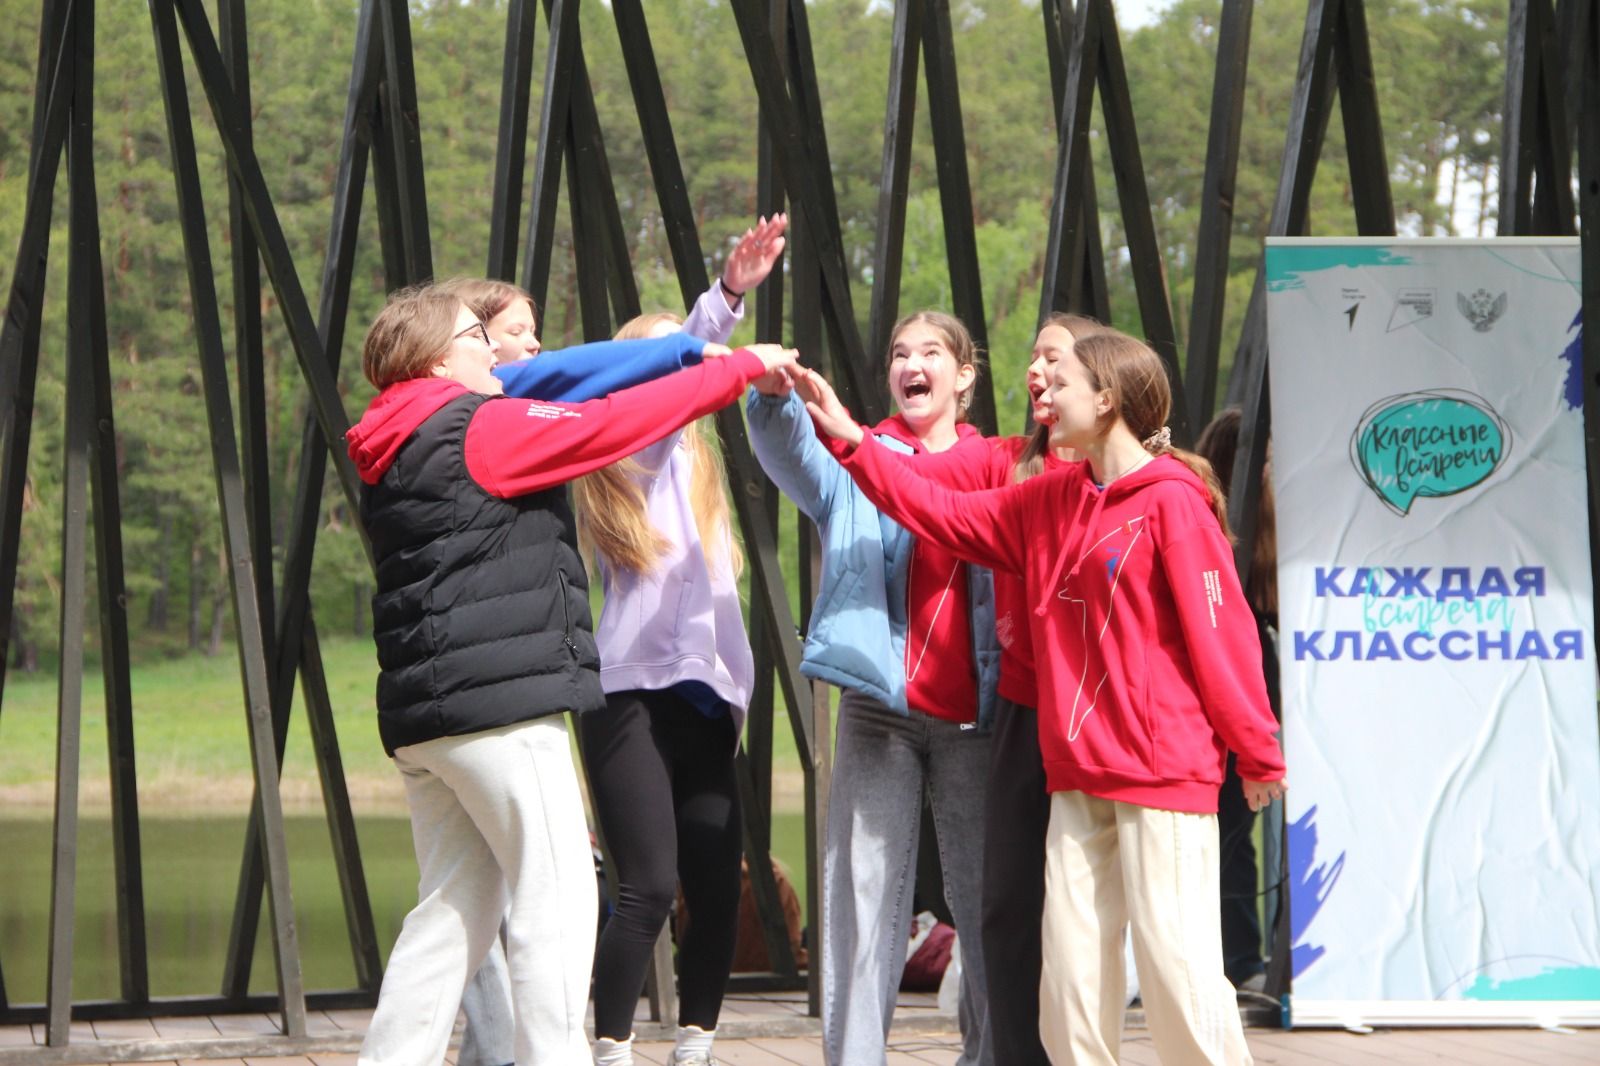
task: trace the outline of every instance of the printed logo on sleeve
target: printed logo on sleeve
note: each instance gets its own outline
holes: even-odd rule
[[[1217,628],[1216,608],[1223,603],[1222,587],[1220,581],[1220,572],[1214,569],[1204,571],[1202,576],[1206,592],[1207,603],[1212,627]]]
[[[525,416],[553,420],[563,418],[577,418],[582,417],[579,411],[559,405],[534,401],[536,402],[530,403]]]

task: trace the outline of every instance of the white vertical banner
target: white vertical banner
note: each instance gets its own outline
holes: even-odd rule
[[[1290,787],[1287,811],[1294,1024],[1600,1024],[1600,748],[1583,432],[1579,245],[1575,238],[1481,240],[1272,239],[1266,253],[1284,730]]]

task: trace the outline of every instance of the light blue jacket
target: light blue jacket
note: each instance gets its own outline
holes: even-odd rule
[[[879,512],[817,438],[810,417],[797,394],[773,398],[751,389],[746,399],[752,448],[767,475],[819,528],[823,552],[821,581],[805,642],[801,671],[807,677],[863,692],[901,714],[909,714],[904,667],[907,624],[907,579],[914,538],[901,526]],[[993,719],[1001,651],[996,639],[992,574],[987,569],[969,565],[970,624],[978,673],[978,725],[986,730]],[[902,454],[910,450],[904,443],[884,434],[877,440]]]

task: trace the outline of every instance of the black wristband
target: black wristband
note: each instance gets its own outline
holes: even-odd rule
[[[719,275],[718,283],[724,293],[729,297],[736,301],[742,300],[744,294],[731,289],[727,284],[724,278]]]

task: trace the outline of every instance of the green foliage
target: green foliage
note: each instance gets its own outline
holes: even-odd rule
[[[210,644],[185,632],[184,618],[195,614],[200,632],[231,621],[193,308],[147,6],[139,0],[99,0],[94,133],[127,569],[136,647],[147,657]],[[1020,432],[1055,161],[1055,118],[1038,0],[954,0],[952,14],[993,383],[1003,432]],[[1402,233],[1426,235],[1481,229],[1489,213],[1499,141],[1505,10],[1485,0],[1373,0],[1367,7],[1392,185]],[[308,0],[248,6],[252,138],[305,291],[315,309],[329,226],[355,28],[357,0]],[[485,268],[506,21],[505,0],[413,0],[411,23],[435,273],[473,274]],[[649,28],[708,268],[713,273],[755,214],[759,112],[732,12],[718,0],[650,0]],[[1142,154],[1181,349],[1186,344],[1220,12],[1216,0],[1178,0],[1147,27],[1121,35]],[[869,307],[893,7],[881,0],[812,0],[806,7],[856,315]],[[58,180],[18,585],[18,650],[52,660],[59,606],[66,237],[64,180]],[[1304,20],[1304,5],[1264,0],[1255,7],[1228,277],[1224,353],[1237,336],[1276,190]],[[580,14],[587,66],[644,307],[680,307],[681,300],[609,5],[585,3]],[[0,38],[0,252],[16,247],[24,215],[40,5],[34,0],[0,0],[9,32]],[[275,567],[281,565],[309,404],[275,291],[263,281],[262,317]],[[919,76],[900,308],[949,307],[951,298],[925,88]],[[364,631],[370,575],[346,500],[327,478],[313,574],[313,599],[324,635]],[[187,85],[210,239],[212,278],[232,377],[234,341],[227,182],[220,142],[190,66]],[[382,302],[385,284],[369,179],[338,381],[349,415],[357,417],[372,393],[358,369],[361,332]],[[1098,116],[1093,137],[1099,217],[1116,325],[1140,332],[1112,169]],[[1313,233],[1353,231],[1342,123],[1331,121],[1312,196]],[[578,339],[570,225],[564,205],[557,216],[543,335],[552,347]],[[537,24],[524,200],[532,180],[549,31]],[[0,288],[10,287],[12,260],[0,254]]]

